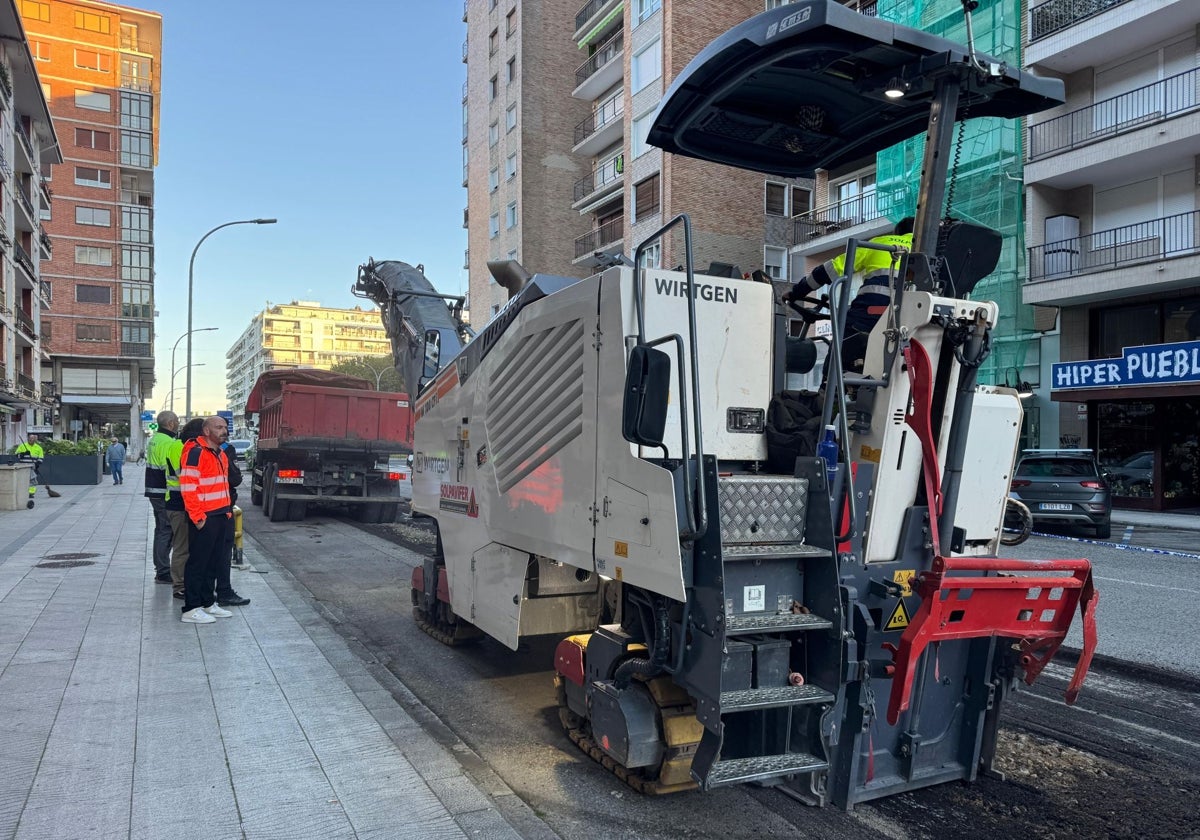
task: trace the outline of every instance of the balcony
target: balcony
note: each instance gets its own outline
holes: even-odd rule
[[[18,389],[25,392],[27,395],[32,396],[36,395],[37,390],[35,381],[29,376],[23,373],[18,372],[16,375],[16,381]]]
[[[134,35],[123,33],[120,36],[119,46],[121,50],[136,52],[140,52],[138,38]]]
[[[801,254],[816,253],[832,246],[834,240],[840,242],[852,236],[867,238],[885,231],[891,227],[885,215],[878,210],[875,192],[872,191],[800,214],[793,219],[793,244]]]
[[[585,206],[603,200],[612,193],[620,189],[623,182],[624,160],[623,154],[617,154],[597,166],[587,175],[575,182],[572,208],[586,213]]]
[[[26,334],[31,339],[36,340],[37,336],[35,330],[34,323],[31,315],[19,306],[17,306],[14,311],[15,318],[18,328]]]
[[[1061,305],[1113,298],[1128,295],[1131,281],[1129,266],[1158,262],[1154,270],[1144,269],[1137,273],[1136,288],[1140,295],[1193,286],[1200,269],[1200,211],[1191,211],[1028,248],[1028,277],[1023,296],[1025,302]]]
[[[128,358],[150,358],[153,356],[151,343],[145,342],[131,342],[121,341],[121,356]]]
[[[16,261],[21,267],[25,269],[30,280],[36,279],[36,273],[34,265],[30,257],[23,247],[19,244],[14,244],[13,253]]]
[[[39,280],[38,290],[42,311],[51,309],[51,288],[49,282],[43,280]]]
[[[24,189],[19,187],[13,191],[17,197],[21,206],[25,209],[31,221],[36,222],[37,216],[32,203],[29,197],[24,194]]]
[[[14,121],[14,134],[18,137],[20,146],[25,152],[30,162],[31,166],[36,166],[37,163],[31,140],[24,125],[18,119]]]
[[[468,41],[464,40],[462,47],[462,63],[468,63]]]
[[[468,20],[468,14],[469,0],[464,0],[463,7],[462,18],[462,22],[466,23]]]
[[[574,130],[574,153],[587,156],[591,156],[619,141],[622,135],[623,123],[623,92],[619,92],[597,107],[589,117],[577,124]]]
[[[579,237],[575,241],[575,259],[578,260],[623,240],[624,217],[618,217],[598,227]]]
[[[1133,55],[1169,37],[1174,32],[1191,31],[1195,25],[1195,0],[1157,0],[1153,2],[1134,3],[1127,0],[1049,0],[1030,8],[1028,25],[1030,42],[1023,57],[1027,64],[1063,75],[1110,62],[1115,54]],[[1114,54],[1115,38],[1119,43]]]
[[[1029,160],[1033,160],[1127,133],[1134,130],[1195,109],[1198,105],[1196,88],[1200,70],[1194,69],[1029,127]]]
[[[123,73],[120,76],[120,88],[125,89],[148,93],[152,92],[152,80],[142,75]]]
[[[468,100],[468,82],[464,80],[462,87],[462,102],[465,104]]]
[[[51,239],[44,230],[40,230],[38,236],[40,245],[45,259],[52,259],[53,255],[53,247]]]
[[[592,54],[576,71],[576,87],[572,95],[576,98],[592,101],[623,78],[623,32],[618,31]]]
[[[585,41],[602,22],[609,20],[614,10],[624,7],[621,0],[589,0],[577,13],[575,17],[575,30],[573,40],[577,43]]]
[[[119,199],[120,203],[135,205],[143,207],[153,207],[153,193],[136,190],[121,189]]]

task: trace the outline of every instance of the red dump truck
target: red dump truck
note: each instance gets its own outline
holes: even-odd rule
[[[269,370],[260,376],[247,398],[245,414],[258,437],[250,459],[251,499],[274,522],[303,520],[310,503],[343,504],[362,522],[394,522],[401,498],[398,485],[407,477],[407,456],[412,453],[413,423],[408,394],[376,391],[368,380],[320,369]]]

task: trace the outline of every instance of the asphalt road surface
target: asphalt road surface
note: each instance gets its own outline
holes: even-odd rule
[[[640,797],[579,752],[559,728],[551,681],[553,640],[540,641],[512,652],[490,639],[464,648],[448,649],[417,629],[411,619],[408,581],[412,569],[433,546],[429,528],[407,521],[391,526],[357,526],[334,515],[315,515],[301,523],[270,523],[254,507],[246,512],[247,554],[258,570],[294,576],[333,625],[396,675],[413,694],[397,698],[462,755],[468,773],[476,763],[499,776],[530,809],[520,829],[529,838],[737,840],[741,838],[813,838],[1104,837],[1184,838],[1200,835],[1200,709],[1196,708],[1200,682],[1183,673],[1109,665],[1093,671],[1077,706],[1068,709],[1061,701],[1072,663],[1052,663],[1037,684],[1009,698],[995,766],[1005,777],[988,777],[971,784],[947,784],[862,805],[851,812],[807,807],[774,789],[744,786],[658,798]],[[1167,598],[1156,586],[1200,590],[1195,562],[1036,538],[1011,552],[1021,557],[1088,556],[1095,559],[1101,593],[1101,648],[1111,657],[1130,651],[1152,664],[1198,672],[1186,618],[1196,598],[1185,593]]]

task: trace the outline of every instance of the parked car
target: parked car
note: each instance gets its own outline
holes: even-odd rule
[[[1150,451],[1141,451],[1118,463],[1106,468],[1107,477],[1114,483],[1118,483],[1131,491],[1143,490],[1148,492],[1152,489],[1153,483],[1154,453]]]
[[[1025,450],[1020,457],[1011,484],[1011,494],[1029,508],[1035,522],[1050,522],[1082,525],[1094,528],[1098,539],[1108,539],[1111,535],[1111,491],[1092,450]]]
[[[236,459],[240,461],[245,461],[247,451],[252,447],[252,441],[245,439],[232,439],[227,441],[234,450]]]

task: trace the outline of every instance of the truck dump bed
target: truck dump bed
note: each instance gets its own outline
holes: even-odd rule
[[[407,394],[374,391],[370,382],[354,377],[309,370],[305,371],[270,371],[260,376],[247,400],[246,414],[259,413],[258,449],[298,449],[379,454],[406,454],[412,451],[412,420],[409,400]]]

